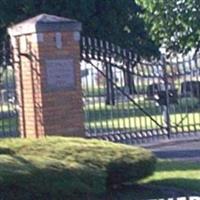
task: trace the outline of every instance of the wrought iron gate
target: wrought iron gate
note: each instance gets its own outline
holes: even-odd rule
[[[194,57],[186,56],[176,56],[166,59],[164,56],[159,60],[150,61],[140,60],[133,56],[132,52],[108,42],[100,40],[82,37],[81,48],[81,53],[82,61],[81,63],[83,98],[85,117],[85,126],[88,137],[98,137],[114,141],[118,141],[128,143],[132,143],[141,139],[144,140],[156,137],[175,137],[181,134],[190,133],[197,133],[200,129],[200,55]]]
[[[10,42],[9,40],[5,40],[0,47],[0,137],[15,137],[19,136],[18,129],[18,122],[17,115],[18,117],[17,110],[17,105],[15,87],[14,69],[14,65],[11,51]]]

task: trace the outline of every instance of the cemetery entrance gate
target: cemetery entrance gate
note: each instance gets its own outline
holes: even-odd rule
[[[82,37],[81,46],[81,55],[82,59],[81,66],[81,74],[85,120],[86,133],[88,137],[95,137],[113,141],[117,141],[127,143],[134,143],[140,141],[147,141],[156,138],[170,138],[188,134],[196,134],[200,129],[200,54],[193,57],[189,56],[173,56],[169,58],[162,57],[158,60],[148,61],[137,58],[131,51],[127,50],[108,42],[86,37]]]

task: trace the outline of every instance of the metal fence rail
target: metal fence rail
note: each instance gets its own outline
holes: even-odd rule
[[[1,44],[0,49],[0,137],[15,137],[19,136],[18,129],[18,121],[17,116],[18,118],[17,107],[16,96],[15,87],[14,66],[11,50],[10,44],[9,40],[7,40]]]
[[[166,59],[164,56],[159,60],[150,61],[140,60],[133,56],[132,52],[121,48],[105,41],[83,37],[81,49],[82,60],[81,64],[82,78],[82,86],[84,98],[85,124],[88,137],[99,137],[110,140],[131,143],[141,139],[146,139],[156,137],[174,137],[180,134],[187,133],[195,133],[200,131],[200,61],[199,55],[193,58],[189,56],[176,56]]]

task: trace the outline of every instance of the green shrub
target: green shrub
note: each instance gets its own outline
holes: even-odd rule
[[[75,138],[50,137],[43,139],[4,139],[0,140],[0,183],[1,197],[5,199],[78,199],[87,199],[88,196],[101,195],[106,191],[106,187],[110,187],[128,182],[134,182],[151,174],[154,170],[155,160],[154,156],[146,150],[136,147],[96,140],[90,140]]]
[[[108,177],[107,178],[107,182],[108,186],[106,187],[110,187],[123,184],[124,183],[130,183],[136,182],[141,179],[147,176],[151,175],[154,170],[155,164],[155,158],[149,153],[141,149],[136,153],[128,153],[123,155],[122,157],[114,159],[109,164],[107,170]]]
[[[198,108],[199,106],[199,99],[194,97],[183,97],[179,99],[178,102],[180,106],[184,109],[184,108],[187,109],[187,108],[189,109],[194,108]]]

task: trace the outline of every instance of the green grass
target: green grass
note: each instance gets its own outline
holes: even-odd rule
[[[12,104],[8,104],[4,103],[6,104],[0,104],[0,112],[2,116],[1,115],[0,122],[0,132],[6,132],[13,131],[17,131],[18,127],[18,121],[16,113],[16,105]],[[15,113],[14,115],[12,114]]]
[[[156,129],[160,127],[157,124],[151,120],[149,116],[145,115],[137,106],[130,102],[123,102],[125,103],[118,102],[115,106],[107,105],[103,102],[92,102],[85,107],[86,126],[93,129],[97,128],[98,129],[123,129],[125,128],[135,130]],[[172,127],[177,127],[172,129],[172,131],[194,131],[195,129],[200,130],[200,108],[199,101],[194,98],[181,98],[178,104],[172,105],[170,107],[170,119]],[[160,107],[156,105],[154,101],[146,100],[142,98],[136,98],[135,101],[155,120],[161,125],[163,126],[163,119],[161,109]],[[179,125],[179,127],[175,126]]]
[[[109,105],[105,105],[105,102],[95,100],[94,102],[92,101],[84,107],[85,115],[85,126],[91,129],[110,129],[115,130],[128,129],[137,130],[156,129],[160,128],[156,123],[151,120],[149,116],[145,115],[139,108],[129,101],[125,102],[118,102],[113,106]],[[180,126],[176,128],[172,128],[172,132],[184,132],[200,130],[200,109],[199,100],[195,98],[180,98],[178,104],[172,105],[170,107],[170,119],[172,127]],[[163,122],[162,113],[160,107],[155,105],[155,101],[150,100],[146,100],[142,95],[134,99],[148,114],[162,126],[164,126]],[[0,131],[17,130],[17,121],[15,117],[8,119],[0,119]],[[7,106],[9,105],[2,104],[1,108],[3,112],[7,112],[11,109],[15,109],[13,105]]]
[[[169,161],[171,160],[166,161],[162,160],[157,163],[156,172],[150,177],[142,181],[142,183],[154,184],[155,185],[162,186],[166,186],[178,188],[182,189],[186,191],[193,191],[200,192],[200,162],[187,162],[185,161],[181,162]]]
[[[134,185],[124,186],[115,190],[108,191],[101,195],[93,194],[90,189],[96,190],[94,193],[103,189],[105,183],[101,177],[105,177],[104,170],[105,164],[115,157],[120,157],[123,148],[127,150],[125,158],[126,160],[128,153],[136,148],[123,145],[119,145],[102,141],[65,138],[57,137],[51,137],[39,140],[29,139],[4,139],[0,140],[0,182],[1,198],[6,200],[19,199],[27,200],[30,199],[50,199],[55,200],[60,199],[81,200],[87,199],[98,200],[107,199],[111,200],[120,199],[132,200],[156,198],[169,198],[168,194],[158,189],[162,186],[167,186],[182,189],[190,194],[195,191],[200,193],[200,167],[199,163],[191,162],[176,162],[168,160],[159,160],[155,173],[151,176],[140,181],[138,185]],[[152,186],[150,185],[159,186],[157,189],[143,189],[145,185]],[[138,156],[142,154],[135,154],[134,159]],[[79,195],[84,190],[85,194]],[[127,175],[130,172],[126,171]],[[129,181],[129,184],[133,182]]]
[[[92,199],[106,195],[105,193],[110,183],[119,185],[118,181],[127,182],[134,182],[152,173],[155,160],[151,153],[144,149],[97,140],[87,140],[76,138],[51,137],[38,140],[36,139],[0,139],[0,184],[1,198],[10,200],[13,199],[68,199],[88,199]]]
[[[18,121],[16,117],[11,117],[13,118],[9,118],[1,119],[0,122],[0,132],[1,132],[17,131],[18,129]]]
[[[155,129],[160,127],[147,116],[142,116],[140,117],[126,117],[114,119],[106,120],[97,120],[93,122],[87,123],[86,121],[86,125],[91,128],[99,128],[118,129],[129,128],[133,130]],[[181,122],[180,127],[177,128],[177,130],[182,131],[194,131],[196,127],[196,129],[200,130],[200,113],[198,112],[196,113],[187,113],[175,114],[171,114],[170,117],[171,124],[175,126]],[[162,115],[154,115],[153,118],[154,119],[161,125],[163,125]],[[176,129],[173,130],[176,131]]]
[[[113,200],[117,197],[120,199],[130,200],[153,199],[167,199],[172,197],[171,194],[162,189],[162,187],[182,190],[184,194],[186,194],[189,196],[195,196],[193,192],[200,192],[200,162],[180,162],[168,160],[158,160],[155,173],[151,176],[141,181],[139,186],[135,186],[125,187],[120,190],[116,191],[113,196]],[[144,186],[148,186],[150,188],[153,186],[153,189],[146,189]],[[177,194],[178,197],[186,195]]]
[[[92,87],[88,88],[83,88],[85,98],[86,97],[90,97],[103,96],[106,94],[106,88],[102,87],[98,87],[90,88]]]
[[[122,148],[129,151],[136,149],[133,147],[127,147],[124,145],[120,145],[94,140],[88,140],[53,137],[49,138],[37,140],[31,139],[27,140],[17,139],[6,139],[0,140],[0,182],[1,198],[8,200],[17,199],[21,199],[25,200],[32,199],[50,199],[55,200],[60,199],[81,200],[87,199],[98,200],[107,199],[111,200],[120,199],[133,200],[155,198],[169,198],[168,194],[160,190],[160,186],[167,186],[183,189],[190,194],[195,191],[200,193],[200,168],[199,163],[176,162],[168,160],[167,161],[161,160],[157,163],[156,171],[153,175],[140,181],[138,185],[134,185],[124,186],[114,190],[110,190],[102,194],[97,195],[99,191],[104,187],[104,181],[100,178],[105,177],[104,170],[105,165],[110,159],[120,155]],[[152,186],[159,186],[157,189],[144,189],[145,185]],[[85,194],[81,194],[81,191],[85,191]],[[94,190],[93,192],[97,194],[93,194],[90,189]],[[112,148],[112,154],[109,153]]]

